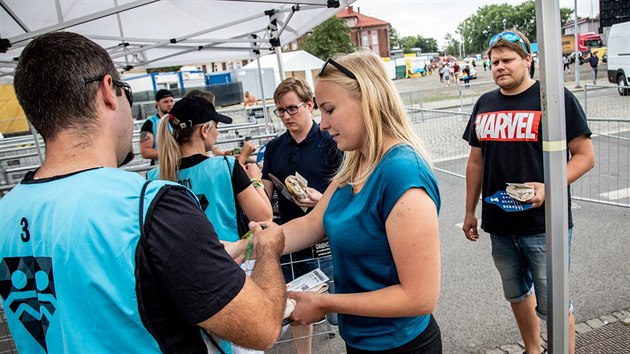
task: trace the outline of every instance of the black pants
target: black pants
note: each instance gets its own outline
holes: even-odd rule
[[[379,351],[373,351],[357,349],[353,348],[346,344],[347,354],[426,354],[441,354],[442,352],[441,332],[439,327],[432,314],[429,323],[427,327],[419,336],[407,343],[399,347],[391,349]]]

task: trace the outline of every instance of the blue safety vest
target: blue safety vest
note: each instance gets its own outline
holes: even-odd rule
[[[40,183],[21,183],[0,200],[0,292],[10,330],[20,353],[68,352],[160,352],[158,344],[142,323],[138,305],[136,275],[136,250],[140,241],[140,197],[145,181],[139,175],[112,168],[98,168]],[[160,181],[147,184],[143,200],[144,216],[160,188],[169,182]]]
[[[237,159],[228,155],[227,157],[211,157],[195,165],[178,171],[178,183],[183,185],[192,190],[199,200],[200,204],[206,215],[211,222],[220,240],[233,242],[238,240],[240,236],[238,233],[236,203],[232,183],[232,172]],[[147,180],[153,180],[159,179],[159,167],[147,172]]]

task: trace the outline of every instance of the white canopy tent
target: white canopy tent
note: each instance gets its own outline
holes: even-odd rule
[[[32,38],[44,33],[61,30],[79,33],[93,40],[108,50],[121,72],[136,67],[157,67],[256,57],[272,52],[274,48],[297,39],[356,0],[299,0],[294,2],[281,0],[103,0],[96,1],[78,0],[0,0],[0,82],[11,82],[16,60],[22,49]]]
[[[284,73],[284,77],[296,77],[305,80],[312,88],[313,86],[314,71],[317,72],[325,62],[320,59],[303,50],[298,51],[288,52],[282,53],[282,58]],[[276,55],[265,55],[243,67],[244,69],[257,68],[259,64],[262,69],[272,69],[274,70],[276,85],[280,83],[281,79],[278,66],[278,61]]]

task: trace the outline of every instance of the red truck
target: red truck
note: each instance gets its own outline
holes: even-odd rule
[[[601,37],[599,34],[592,32],[587,32],[585,33],[578,33],[578,49],[581,55],[580,58],[580,64],[582,64],[583,60],[582,58],[593,48],[601,48],[603,45]],[[562,35],[562,52],[564,55],[568,55],[572,62],[576,61],[575,60],[575,34]]]

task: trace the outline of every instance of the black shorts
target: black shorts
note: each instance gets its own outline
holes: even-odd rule
[[[432,314],[431,316],[429,324],[421,334],[409,342],[399,347],[391,349],[378,351],[371,351],[352,348],[346,344],[347,354],[417,354],[441,354],[442,352],[441,332],[439,327]]]

